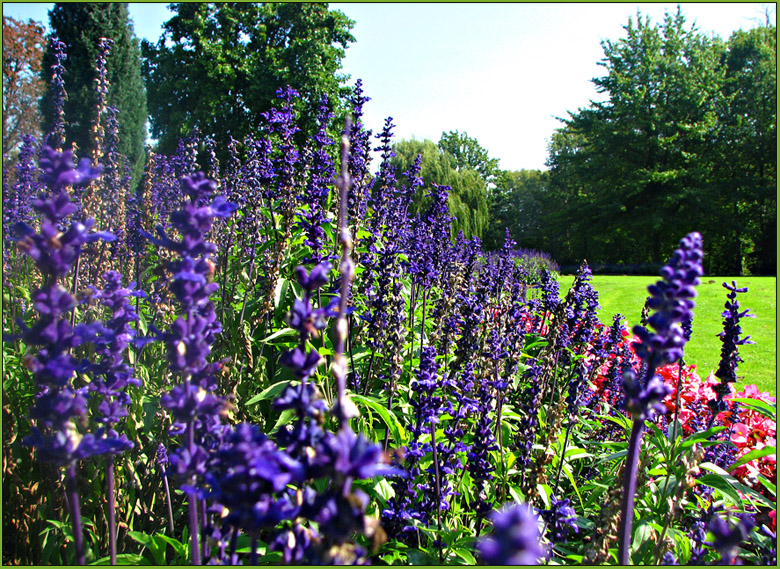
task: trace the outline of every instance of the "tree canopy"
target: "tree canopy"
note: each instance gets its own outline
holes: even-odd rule
[[[152,136],[157,138],[160,152],[172,152],[180,139],[197,128],[201,135],[213,137],[219,147],[226,148],[230,138],[241,140],[262,125],[262,114],[277,105],[276,90],[288,85],[300,93],[297,111],[302,118],[301,140],[315,131],[318,106],[323,95],[327,95],[335,111],[351,90],[341,84],[348,78],[339,72],[346,48],[354,39],[350,32],[354,23],[341,12],[319,3],[227,3],[177,3],[170,5],[176,14],[164,26],[164,32],[157,43],[143,42],[143,74],[147,85]]]
[[[145,152],[147,110],[145,93],[140,71],[140,50],[129,17],[127,3],[78,3],[64,2],[55,4],[50,13],[50,34],[65,44],[64,79],[67,96],[65,103],[65,132],[67,144],[75,143],[83,153],[91,153],[95,145],[93,132],[97,112],[96,67],[101,37],[114,40],[106,62],[106,76],[109,86],[106,103],[117,109],[118,131],[118,151],[129,160],[134,180],[139,180],[143,167]],[[53,124],[53,95],[50,85],[41,102],[45,132],[50,132]],[[51,68],[54,58],[51,46],[47,46],[44,56],[42,74],[47,84],[51,77]]]
[[[456,130],[447,133],[443,133],[437,145],[440,150],[452,156],[455,169],[459,171],[470,169],[478,173],[481,178],[488,184],[494,182],[499,170],[499,160],[490,157],[488,151],[480,145],[476,139],[471,137],[466,133],[460,133]]]
[[[776,185],[776,45],[774,27],[736,33],[727,43],[687,27],[680,9],[674,14],[667,14],[662,24],[652,25],[648,18],[630,19],[622,39],[603,42],[605,75],[593,81],[607,99],[570,114],[552,138],[549,152],[550,186],[558,210],[546,213],[552,253],[564,264],[583,258],[609,263],[659,262],[672,250],[680,235],[698,229],[704,236],[709,271],[738,275],[750,254],[759,252],[762,233],[777,216],[773,189]],[[766,261],[777,256],[765,249],[759,256]]]
[[[9,17],[3,16],[3,51],[2,56],[3,84],[3,137],[2,141],[4,153],[9,154],[17,150],[21,142],[21,136],[27,134],[40,136],[40,115],[38,109],[38,101],[44,90],[45,84],[40,75],[45,31],[41,24],[32,20],[25,22]]]
[[[452,190],[449,195],[450,214],[457,218],[453,221],[452,228],[454,235],[462,230],[467,237],[481,236],[488,224],[487,184],[479,174],[471,168],[457,169],[453,155],[441,150],[440,146],[429,140],[401,140],[392,147],[395,154],[390,163],[395,167],[397,179],[413,163],[418,154],[422,156],[421,165],[421,176],[425,184],[415,197],[413,203],[415,211],[420,211],[426,206],[424,194],[435,184],[450,186]]]

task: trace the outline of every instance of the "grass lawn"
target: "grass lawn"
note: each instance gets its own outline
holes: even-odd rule
[[[721,343],[717,335],[722,329],[722,319],[720,315],[723,310],[727,292],[721,283],[736,280],[739,287],[748,287],[749,291],[737,295],[741,310],[748,308],[755,318],[745,318],[741,320],[743,335],[749,335],[756,344],[741,346],[738,351],[744,362],[739,365],[737,390],[741,390],[741,386],[753,383],[762,391],[767,391],[777,396],[776,333],[777,312],[776,305],[776,277],[716,277],[704,276],[698,290],[694,312],[692,338],[685,348],[686,362],[696,364],[700,376],[704,377],[716,369],[720,358]],[[599,315],[602,322],[611,324],[614,313],[622,313],[630,327],[638,323],[647,293],[647,286],[658,280],[658,276],[618,276],[596,275],[591,283],[599,293],[600,308]],[[562,297],[573,282],[573,276],[565,275],[560,277]]]

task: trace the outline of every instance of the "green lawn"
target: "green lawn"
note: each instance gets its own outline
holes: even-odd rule
[[[720,315],[723,310],[727,292],[721,283],[736,280],[739,287],[748,287],[749,291],[737,295],[741,309],[749,308],[756,317],[741,319],[743,334],[750,335],[755,344],[740,347],[740,355],[744,361],[739,367],[737,389],[744,385],[754,383],[762,390],[777,395],[776,338],[777,311],[776,306],[776,277],[704,277],[698,291],[694,313],[693,332],[690,342],[686,346],[686,362],[697,365],[699,374],[703,377],[716,369],[720,358],[721,343],[717,335],[722,329],[722,319]],[[649,276],[608,276],[596,275],[591,283],[599,293],[601,307],[599,315],[603,323],[611,324],[614,313],[621,313],[631,326],[638,323],[647,293],[647,286],[660,278]],[[573,282],[573,276],[565,275],[560,278],[562,296]]]

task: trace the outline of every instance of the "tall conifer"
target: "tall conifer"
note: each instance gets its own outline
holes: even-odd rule
[[[65,70],[64,77],[67,99],[65,103],[66,135],[66,147],[75,142],[82,156],[92,155],[94,141],[91,132],[95,123],[97,110],[96,69],[100,38],[110,38],[114,42],[107,59],[107,78],[109,85],[107,105],[118,109],[119,136],[118,151],[128,158],[133,176],[133,186],[139,180],[143,169],[147,114],[146,96],[141,74],[140,47],[128,14],[128,5],[124,3],[64,3],[56,3],[49,15],[51,35],[59,38],[66,46],[67,58],[64,63]],[[49,132],[52,124],[52,93],[49,87],[42,100],[41,107],[44,123],[44,132]],[[54,56],[49,45],[45,53],[42,72],[45,80],[49,82]],[[106,117],[100,117],[104,124]]]

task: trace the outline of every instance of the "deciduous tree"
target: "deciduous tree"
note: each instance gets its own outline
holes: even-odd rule
[[[339,72],[346,48],[355,39],[349,32],[354,23],[341,12],[318,3],[179,3],[171,5],[176,15],[165,23],[163,35],[155,45],[144,40],[142,47],[144,58],[143,72],[148,91],[152,135],[157,138],[160,152],[172,152],[181,137],[189,135],[194,128],[216,140],[218,148],[226,148],[230,136],[239,141],[262,125],[262,114],[278,104],[276,89],[289,85],[301,94],[297,110],[303,118],[301,140],[315,128],[317,111],[322,95],[328,95],[332,105],[337,105],[351,90],[342,83],[348,78]]]
[[[426,206],[424,196],[433,183],[452,187],[449,197],[450,214],[456,217],[452,225],[454,235],[462,229],[467,237],[482,235],[488,224],[487,184],[477,171],[467,168],[458,170],[452,155],[441,150],[436,144],[429,140],[401,140],[392,147],[396,155],[391,161],[396,169],[396,178],[400,178],[402,172],[406,171],[418,154],[422,155],[421,168],[421,176],[425,184],[424,189],[419,191],[413,202],[415,211],[419,211]]]
[[[26,23],[3,15],[3,52],[2,56],[3,76],[3,151],[9,155],[17,150],[21,144],[21,135],[28,134],[40,136],[40,115],[38,111],[38,101],[46,87],[40,76],[45,31],[43,25],[30,19]]]

